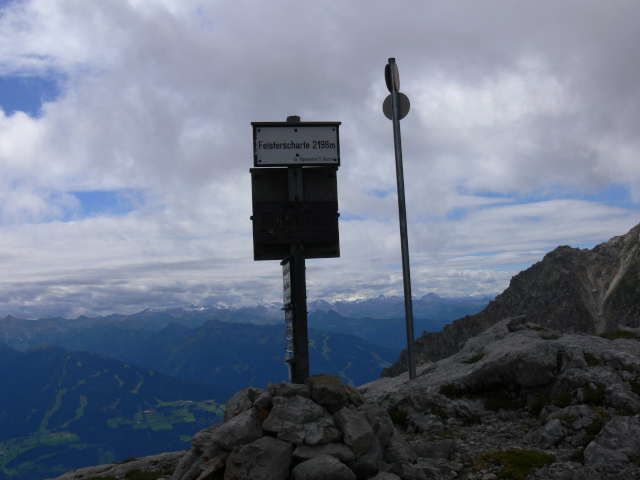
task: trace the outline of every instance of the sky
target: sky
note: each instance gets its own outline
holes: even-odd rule
[[[561,244],[586,249],[630,230],[640,219],[640,3],[635,0],[368,1],[30,0],[0,1],[0,314],[25,318],[95,316],[185,305],[251,305],[282,300],[282,271],[278,261],[253,261],[251,182],[253,151],[251,122],[277,122],[298,114],[303,121],[340,122],[339,221],[341,258],[307,260],[308,299],[343,300],[403,294],[395,164],[392,124],[381,111],[387,94],[383,70],[390,57],[397,59],[401,90],[411,101],[411,110],[401,124],[413,296],[434,292],[443,297],[496,295],[504,290],[512,277]]]

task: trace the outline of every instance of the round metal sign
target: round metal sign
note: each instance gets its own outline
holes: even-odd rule
[[[399,113],[400,115],[399,119],[403,119],[408,113],[410,109],[410,102],[408,98],[404,93],[398,92],[399,108]],[[388,95],[385,99],[382,106],[384,115],[389,119],[392,120],[391,95]]]

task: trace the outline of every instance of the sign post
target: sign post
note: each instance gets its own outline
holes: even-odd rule
[[[386,111],[390,102],[393,127],[396,166],[399,214],[402,260],[407,339],[407,350],[409,379],[416,379],[416,369],[414,349],[414,333],[411,286],[408,241],[404,184],[400,124],[400,119],[405,117],[409,110],[409,100],[405,95],[399,92],[400,84],[398,68],[394,58],[390,58],[385,70],[385,80],[390,93],[382,107],[385,114],[389,119],[388,111]]]
[[[299,117],[288,117],[286,122],[252,122],[254,142],[254,168],[250,169],[252,181],[254,260],[280,260],[283,268],[283,309],[285,313],[285,360],[289,367],[290,382],[302,384],[309,375],[306,281],[306,259],[340,257],[338,228],[337,173],[340,162],[338,128],[341,122],[301,122]]]

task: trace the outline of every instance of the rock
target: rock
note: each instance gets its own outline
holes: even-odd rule
[[[357,458],[369,449],[371,442],[375,435],[373,429],[369,423],[364,413],[347,408],[343,408],[334,414],[333,418],[343,434],[344,443],[350,447]]]
[[[356,480],[356,475],[345,465],[335,458],[329,455],[320,455],[297,465],[293,470],[291,475],[293,480]]]
[[[212,433],[219,428],[223,424],[215,424],[211,426],[196,433],[191,440],[191,445],[201,451],[204,451],[214,446],[212,440]]]
[[[336,458],[342,462],[347,463],[355,460],[355,456],[350,448],[343,443],[326,443],[328,444],[316,445],[308,445],[304,444],[299,446],[294,450],[293,455],[294,459],[307,460],[322,455],[329,455]]]
[[[257,407],[252,407],[251,409],[244,411],[230,420],[224,423],[212,433],[212,443],[217,446],[230,450],[239,445],[243,445],[254,441],[264,435],[261,423],[259,411]]]
[[[411,448],[403,437],[396,431],[395,431],[384,453],[384,461],[389,463],[400,462],[415,463],[417,458],[416,452]]]
[[[346,390],[348,404],[358,407],[364,404],[366,400],[362,394],[355,388],[349,385],[345,385],[345,392]]]
[[[226,467],[226,460],[230,453],[226,451],[216,451],[218,452],[213,452],[211,457],[203,455],[203,457],[206,461],[200,465],[200,473],[196,480],[216,480],[220,478],[224,472]]]
[[[456,446],[456,442],[452,439],[441,439],[425,442],[419,442],[413,445],[413,449],[418,457],[427,457],[433,459],[438,459],[440,458],[450,460],[457,449]],[[402,456],[397,456],[398,460],[402,460]],[[411,460],[404,459],[412,464]]]
[[[308,385],[304,384],[296,384],[284,381],[281,381],[280,384],[269,383],[267,389],[268,393],[273,397],[292,397],[298,395],[308,398],[310,397],[310,389]]]
[[[269,437],[263,437],[249,444],[236,446],[228,457],[224,476],[224,480],[286,480],[289,475],[289,468],[292,460],[293,446],[289,443]]]
[[[182,480],[187,472],[192,466],[195,463],[201,458],[202,451],[197,448],[192,447],[182,456],[179,462],[176,467],[172,476],[172,480]],[[198,466],[205,462],[204,458],[199,462]]]
[[[409,417],[409,421],[410,425],[414,428],[414,431],[425,433],[436,433],[441,432],[445,430],[445,426],[439,416],[431,414],[424,415],[420,414],[415,414]]]
[[[358,478],[367,478],[377,473],[381,468],[382,460],[384,452],[377,437],[374,436],[367,451],[362,454],[353,461],[347,463],[348,467],[356,474]]]
[[[399,476],[403,480],[427,480],[426,475],[420,467],[407,462],[401,462],[396,462],[391,465],[391,472]]]
[[[337,411],[348,404],[349,399],[346,390],[345,386],[338,376],[326,374],[314,375],[306,379],[305,382],[310,388],[310,393],[313,400],[326,408],[331,413]]]
[[[358,407],[357,411],[362,412],[371,426],[382,447],[386,448],[395,430],[392,420],[387,411],[383,408],[377,405],[371,403],[367,403]]]
[[[310,444],[319,444],[339,441],[342,437],[342,433],[338,428],[330,414],[320,405],[308,398],[298,395],[291,397],[276,397],[272,398],[273,407],[271,412],[262,425],[265,431],[276,433],[279,439],[289,441],[298,445],[305,443]]]
[[[369,480],[402,480],[401,478],[394,474],[389,472],[381,472],[376,475]]]
[[[247,387],[233,395],[233,397],[227,401],[225,409],[224,422],[226,422],[241,413],[252,408],[255,400],[258,395],[264,391],[253,387]]]
[[[614,469],[621,464],[628,463],[631,458],[637,459],[640,455],[640,421],[637,417],[630,417],[614,416],[604,427],[596,437],[595,440],[588,445],[584,452],[585,464],[605,465],[611,469]]]

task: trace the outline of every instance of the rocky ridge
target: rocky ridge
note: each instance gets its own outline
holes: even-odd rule
[[[618,331],[620,327],[640,328],[640,264],[638,260],[640,241],[640,223],[624,235],[615,237],[589,250],[562,246],[545,255],[543,259],[512,278],[509,287],[493,301],[480,313],[459,319],[445,326],[441,332],[424,332],[415,342],[416,364],[443,359],[459,351],[466,341],[507,317],[526,315],[528,321],[552,329],[564,332],[598,334]],[[403,351],[395,364],[383,370],[382,377],[395,376],[407,371],[407,351]]]

